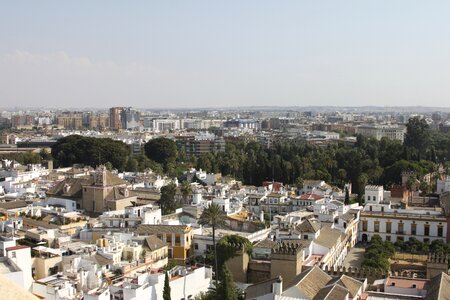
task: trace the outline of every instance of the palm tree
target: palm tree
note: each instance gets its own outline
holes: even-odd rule
[[[214,250],[215,266],[216,278],[217,280],[218,271],[217,252],[216,245],[215,232],[216,228],[225,225],[225,220],[226,214],[217,203],[212,203],[208,208],[204,209],[198,223],[201,225],[209,225],[212,227],[213,243]]]
[[[184,203],[185,204],[187,204],[187,198],[192,191],[190,182],[186,181],[185,181],[181,183],[180,187],[180,191],[182,195]]]

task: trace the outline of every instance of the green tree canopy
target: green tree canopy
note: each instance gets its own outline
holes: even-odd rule
[[[419,160],[424,157],[423,153],[425,153],[430,147],[430,139],[431,135],[430,128],[425,119],[417,117],[412,117],[414,118],[410,118],[406,126],[407,130],[405,137],[404,144],[407,147],[412,151],[411,155],[413,159]]]
[[[165,275],[164,285],[163,292],[163,299],[166,300],[170,300],[171,298],[171,288],[170,288],[168,272],[166,270]]]
[[[226,235],[219,240],[217,244],[218,262],[218,266],[220,270],[226,261],[236,256],[239,251],[243,251],[251,256],[252,251],[253,247],[251,242],[247,238],[237,235]]]
[[[147,157],[156,162],[162,164],[165,169],[168,163],[174,163],[177,158],[177,153],[178,155],[176,143],[170,139],[161,137],[162,138],[156,138],[151,140],[144,145],[144,150]]]
[[[124,171],[131,152],[129,146],[120,141],[113,140],[109,138],[101,138],[85,137],[78,135],[72,135],[60,139],[53,145],[51,153],[55,160],[57,166],[67,167],[77,163],[94,167],[109,162],[113,165],[112,166],[120,171]]]
[[[177,204],[175,200],[176,186],[174,183],[169,183],[171,184],[166,185],[161,188],[161,194],[160,203],[162,214],[163,215],[174,213],[177,207]]]

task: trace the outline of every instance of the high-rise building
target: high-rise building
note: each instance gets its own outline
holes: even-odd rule
[[[122,111],[125,109],[122,107],[114,107],[110,108],[110,119],[109,117],[110,125],[110,129],[113,130],[118,130],[122,128],[122,123],[121,119]]]
[[[123,108],[122,112],[121,113],[121,117],[122,129],[137,129],[141,126],[140,119],[140,112],[130,107],[126,108]]]

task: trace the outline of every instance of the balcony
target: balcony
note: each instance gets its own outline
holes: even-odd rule
[[[403,230],[398,230],[397,229],[396,234],[404,235],[405,233],[405,231]]]

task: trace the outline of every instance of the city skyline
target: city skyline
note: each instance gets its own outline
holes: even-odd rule
[[[0,13],[0,98],[3,107],[96,107],[129,106],[141,108],[207,108],[265,106],[416,106],[449,107],[450,87],[446,84],[450,74],[450,41],[444,38],[449,34],[448,13],[450,4],[442,1],[427,5],[414,1],[363,3],[357,1],[309,3],[305,1],[289,1],[282,4],[264,1],[240,3],[212,3],[204,1],[181,3],[138,2],[131,6],[116,2],[79,2],[75,4],[46,1],[38,3],[2,3]]]

